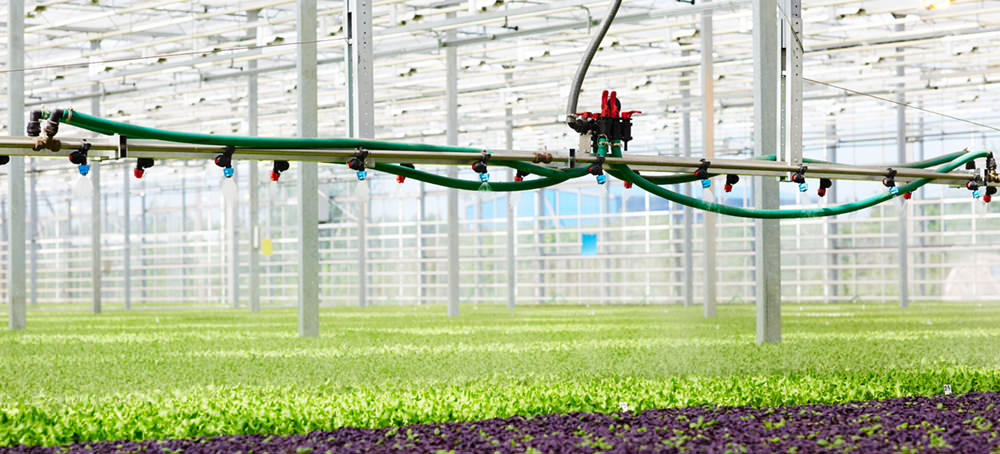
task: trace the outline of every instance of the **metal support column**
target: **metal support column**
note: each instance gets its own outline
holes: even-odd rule
[[[506,220],[507,224],[507,308],[514,308],[516,303],[517,274],[516,261],[516,217],[514,197],[520,197],[520,193],[510,192],[506,194],[507,206]],[[507,150],[513,150],[513,113],[512,104],[505,98],[505,145]],[[514,181],[514,170],[507,168],[507,181]],[[513,76],[508,71],[505,75],[505,80],[509,86]]]
[[[317,337],[319,333],[319,276],[318,243],[318,171],[316,162],[303,162],[299,164],[298,206],[298,269],[299,275],[298,298],[299,337]],[[316,42],[317,26],[317,0],[296,0],[296,24],[298,45],[296,58],[298,97],[298,132],[300,137],[314,137],[318,136],[317,69],[317,46]]]
[[[900,307],[905,308],[909,306],[909,222],[908,218],[909,204],[904,203],[899,209],[899,249],[898,253],[899,263],[899,283]],[[905,83],[903,79],[905,75],[904,56],[899,56],[898,60],[899,64],[896,69],[896,73],[899,80],[896,99],[899,104],[897,108],[897,162],[903,163],[908,162],[907,155],[907,131],[906,108]],[[897,24],[895,30],[899,32],[904,32],[905,24]],[[897,52],[901,55],[904,49],[896,48]]]
[[[834,217],[828,217],[825,222],[826,226],[827,244],[828,251],[827,256],[827,272],[825,278],[827,282],[827,298],[834,298],[838,296],[840,275],[838,267],[840,260],[836,251],[838,243],[835,237],[838,232],[838,226]],[[837,163],[838,157],[838,143],[836,123],[836,116],[831,114],[827,117],[826,134],[826,160]],[[837,180],[831,180],[833,184],[826,196],[830,205],[836,205],[838,197],[837,186]]]
[[[30,245],[30,268],[31,306],[38,306],[38,239],[39,235],[38,218],[38,196],[37,189],[38,171],[36,167],[36,159],[31,157],[30,182],[30,199],[29,203],[30,207],[29,219]]]
[[[372,0],[347,0],[350,58],[349,73],[348,77],[351,93],[349,97],[350,107],[348,111],[349,121],[352,125],[350,132],[360,138],[374,138],[374,90],[373,73],[374,49],[372,26]],[[367,226],[370,198],[359,199],[358,224],[359,306],[363,307],[367,305],[368,282],[367,255]]]
[[[237,193],[237,197],[235,197],[229,203],[225,203],[226,232],[228,251],[228,289],[227,291],[231,307],[237,310],[240,306],[239,293],[239,253],[238,208],[239,198]]]
[[[759,0],[753,3],[754,101],[754,156],[762,156],[778,149],[779,139],[779,42],[777,16],[777,0]],[[758,344],[780,342],[781,331],[780,256],[780,224],[778,220],[756,220],[755,271],[757,283],[757,309],[756,336]],[[757,209],[774,209],[780,205],[778,183],[775,177],[757,177],[754,186],[754,202]]]
[[[448,309],[448,316],[459,316],[459,281],[460,277],[459,268],[459,254],[458,189],[448,188]],[[458,146],[458,128],[457,47],[451,46],[446,48],[446,76],[447,144],[451,146]],[[451,166],[448,170],[449,177],[457,178],[457,167]],[[456,39],[456,33],[453,28],[447,32],[447,39],[451,41]],[[449,13],[449,17],[454,17],[454,13]]]
[[[260,312],[260,253],[261,235],[259,223],[259,170],[257,161],[253,160],[249,163],[249,218],[248,222],[250,238],[248,288],[250,312],[255,313]],[[257,59],[250,59],[248,63],[248,131],[250,136],[258,136],[258,88]],[[247,22],[256,25],[259,18],[259,10],[252,10],[247,12]],[[250,28],[250,38],[256,42],[258,35],[258,26]]]
[[[102,310],[102,254],[101,249],[102,243],[101,176],[101,162],[92,159],[89,163],[91,167],[89,178],[92,185],[91,198],[91,276],[92,310],[93,314],[100,314]],[[90,109],[93,115],[101,116],[101,97],[95,95],[90,101]],[[90,48],[97,51],[100,47],[100,40],[93,40]],[[92,91],[98,94],[101,90],[100,83],[94,83]]]
[[[10,329],[24,329],[26,325],[25,224],[25,193],[24,189],[25,175],[25,157],[11,156],[8,169],[8,233],[7,293]],[[24,72],[19,70],[24,68],[24,1],[10,1],[8,7],[8,32],[7,51],[8,57],[7,68],[13,70],[8,72],[8,134],[12,136],[21,136],[25,131],[24,112]]]
[[[713,37],[713,18],[711,10],[707,10],[702,13],[701,22],[701,77],[703,101],[703,146],[705,159],[712,160],[715,154],[714,145],[715,138],[714,131],[714,80]],[[709,212],[703,212],[705,234],[704,260],[705,272],[705,286],[704,315],[707,319],[716,316],[718,270],[717,269],[717,214]]]
[[[122,243],[123,253],[123,297],[124,307],[126,310],[131,309],[131,255],[130,234],[131,226],[130,203],[130,187],[131,169],[129,165],[122,164],[122,173],[123,181],[122,185],[123,233]]]
[[[684,205],[683,214],[684,218],[683,237],[683,265],[684,271],[683,275],[684,283],[683,290],[684,306],[689,307],[694,306],[694,264],[693,251],[694,247],[693,234],[693,223],[695,214],[693,208]],[[690,106],[690,82],[686,79],[691,76],[691,72],[683,72],[681,83],[681,98],[685,100],[682,106],[681,127],[681,142],[684,157],[690,158],[692,153],[691,140],[691,115],[689,110]],[[692,196],[692,184],[686,182],[683,186],[684,195]],[[687,56],[690,51],[684,50],[681,55]]]

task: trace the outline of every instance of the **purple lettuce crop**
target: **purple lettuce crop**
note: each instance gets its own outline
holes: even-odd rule
[[[782,452],[815,453],[934,452],[987,453],[1000,451],[1000,393],[976,393],[950,396],[900,398],[883,401],[770,408],[739,407],[664,409],[630,413],[593,414],[581,413],[504,418],[481,421],[408,426],[399,428],[373,429],[346,428],[288,436],[246,435],[181,440],[104,442],[53,447],[28,447],[0,448],[0,453],[238,453],[394,453],[398,452],[461,453],[629,453],[636,452],[759,453]]]

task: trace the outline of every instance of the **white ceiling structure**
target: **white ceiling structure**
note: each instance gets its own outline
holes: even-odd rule
[[[120,121],[170,129],[225,134],[247,134],[247,75],[252,61],[258,66],[261,135],[291,136],[295,135],[295,0],[45,0],[26,2],[25,102],[28,108],[72,107],[89,112],[91,97],[100,97],[102,115]],[[375,102],[376,136],[381,139],[443,143],[445,126],[445,46],[459,46],[459,143],[488,147],[503,147],[504,105],[512,107],[518,148],[564,149],[577,142],[561,121],[571,80],[592,30],[605,14],[608,1],[428,0],[383,0],[375,2]],[[901,87],[908,102],[964,118],[998,124],[996,82],[1000,77],[1000,0],[960,0],[927,10],[927,0],[803,0],[805,77],[895,99]],[[596,110],[601,89],[616,89],[627,110],[640,110],[632,149],[638,152],[675,153],[682,111],[692,112],[695,144],[700,136],[700,13],[707,5],[714,10],[716,133],[719,153],[736,153],[748,149],[752,132],[752,53],[750,0],[687,3],[673,0],[626,0],[587,77],[580,109]],[[895,137],[894,105],[809,82],[805,83],[805,141],[807,149],[823,145],[825,125],[833,118],[856,126],[838,131],[843,141]],[[343,1],[319,1],[320,135],[346,136]],[[927,133],[988,133],[969,125],[928,115]],[[0,108],[0,134],[8,134],[6,105]],[[691,84],[692,96],[686,99],[679,94],[683,84]],[[258,21],[248,20],[248,11],[259,11]],[[448,30],[456,30],[456,41],[447,41]]]

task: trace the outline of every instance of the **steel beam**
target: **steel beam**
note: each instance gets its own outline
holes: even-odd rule
[[[7,295],[9,315],[9,328],[17,330],[26,328],[25,223],[25,157],[11,157],[8,167],[8,231]],[[7,49],[8,59],[7,63],[8,93],[8,134],[19,135],[25,130],[24,113],[24,72],[19,69],[24,68],[24,1],[10,1],[8,6]]]
[[[249,252],[248,287],[250,312],[255,313],[260,312],[260,253],[261,235],[259,223],[259,170],[257,161],[249,161],[249,214],[248,227],[250,248]],[[258,107],[258,77],[256,73],[257,61],[252,59],[248,64],[249,75],[247,82],[248,116],[248,132],[250,136],[258,135],[259,112]],[[259,10],[249,10],[247,14],[247,23],[257,23],[259,15]],[[258,27],[252,27],[249,38],[255,42],[258,38]]]
[[[459,315],[460,291],[459,279],[460,279],[459,235],[458,190],[450,188],[447,196],[448,204],[448,315],[453,317]],[[446,51],[446,78],[447,144],[451,146],[458,146],[458,89],[457,85],[458,69],[457,48],[449,47]],[[458,173],[456,167],[450,167],[448,171],[449,177],[456,178]],[[455,30],[451,30],[447,32],[447,39],[455,39],[456,34]],[[449,13],[452,18],[455,13]]]
[[[122,189],[123,235],[122,239],[123,255],[123,303],[126,310],[131,309],[131,246],[130,235],[131,231],[130,196],[130,180],[132,171],[130,167],[123,162],[122,171]]]
[[[710,161],[715,157],[714,109],[714,95],[713,18],[711,9],[707,9],[702,13],[701,22],[701,76],[703,104],[703,140],[704,158]],[[717,216],[713,213],[707,212],[703,214],[705,234],[704,256],[705,296],[703,312],[706,318],[716,317],[718,271],[717,266]]]
[[[802,162],[802,124],[803,84],[802,73],[804,49],[802,47],[802,15],[801,0],[782,0],[786,16],[782,26],[783,36],[783,45],[785,93],[785,148],[783,148],[784,161],[793,166],[800,166]]]
[[[507,205],[506,219],[507,223],[507,243],[506,247],[507,259],[507,308],[515,308],[516,300],[517,278],[516,255],[516,215],[514,197],[520,197],[520,193],[508,193],[506,197]],[[507,149],[513,149],[513,111],[511,101],[505,98],[505,145]],[[514,181],[515,173],[513,169],[507,169],[507,181]],[[514,75],[510,73],[505,73],[505,81],[510,84]]]
[[[779,47],[777,15],[777,0],[757,0],[753,5],[754,99],[754,156],[761,156],[777,149],[780,142],[779,137]],[[755,266],[757,298],[756,305],[757,310],[756,333],[757,343],[779,343],[781,338],[780,249],[780,222],[776,220],[756,220],[756,262]],[[780,203],[777,179],[771,177],[760,177],[755,180],[754,202],[757,209],[775,209]]]
[[[39,173],[36,164],[36,158],[31,158],[30,181],[30,211],[29,215],[30,221],[29,229],[30,235],[30,268],[31,306],[38,306],[38,239],[39,235],[38,218],[38,201],[37,184]]]
[[[694,248],[693,231],[694,209],[685,205],[683,211],[684,221],[683,234],[684,238],[683,253],[684,283],[683,290],[684,306],[689,307],[694,306],[694,257],[693,252]],[[685,100],[681,117],[681,145],[684,158],[692,158],[691,136],[692,132],[691,124],[690,103],[686,100],[690,99],[690,82],[686,79],[692,73],[683,71],[681,83],[681,97]],[[692,183],[685,183],[683,187],[684,195],[692,196]],[[681,55],[687,56],[690,51],[684,50]]]
[[[102,196],[101,185],[101,162],[97,160],[88,160],[91,167],[89,178],[92,185],[91,198],[91,219],[90,234],[91,248],[90,252],[91,258],[91,278],[92,312],[99,315],[102,309],[102,223],[101,200]],[[90,103],[90,110],[95,115],[101,115],[101,97],[93,97]],[[91,50],[100,49],[100,41],[91,41]],[[96,93],[100,92],[100,83],[94,83],[92,91]]]
[[[348,0],[349,29],[348,50],[351,56],[351,63],[348,67],[351,94],[348,115],[352,127],[350,132],[360,138],[374,138],[374,47],[372,25],[372,0]],[[359,208],[357,219],[359,236],[358,246],[359,292],[359,306],[363,307],[367,305],[368,272],[367,227],[370,198],[366,197],[358,200]]]
[[[827,269],[826,276],[827,284],[826,295],[831,298],[837,297],[839,290],[839,258],[836,252],[838,245],[836,238],[838,231],[838,225],[833,217],[826,219],[827,249]],[[838,141],[836,123],[836,116],[830,114],[827,119],[826,132],[826,160],[834,162],[838,159]],[[828,189],[826,197],[831,205],[836,205],[838,198],[837,184],[836,180],[832,180],[833,186]]]
[[[319,337],[319,275],[318,242],[318,171],[316,162],[302,162],[299,166],[299,181],[297,199],[299,207],[298,227],[298,270],[299,274],[298,297],[299,337]],[[318,133],[317,47],[316,43],[317,27],[317,0],[296,0],[297,47],[298,111],[298,131],[300,137],[316,137]]]
[[[909,307],[909,226],[909,204],[904,203],[899,209],[899,244],[898,248],[899,272],[899,283],[900,307],[905,308]],[[905,70],[903,53],[905,48],[896,48],[900,55],[897,59],[899,63],[896,69],[896,75],[900,82],[897,86],[897,97],[896,101],[900,104],[897,108],[896,128],[897,136],[896,142],[897,146],[897,156],[898,162],[907,162],[907,123],[905,106],[906,102],[905,87]],[[901,23],[895,26],[896,33],[905,31],[905,25]]]

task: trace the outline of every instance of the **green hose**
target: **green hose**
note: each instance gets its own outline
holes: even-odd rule
[[[904,193],[911,192],[929,183],[931,179],[919,179],[899,188],[899,192],[895,195],[886,192],[855,202],[836,206],[811,209],[788,209],[766,210],[750,209],[709,202],[665,189],[651,182],[624,165],[616,165],[608,172],[624,181],[628,181],[653,194],[674,202],[697,209],[738,217],[765,219],[783,219],[831,216],[853,212],[887,201]],[[972,160],[988,156],[987,152],[967,152],[957,159],[938,169],[938,173],[947,173]]]
[[[926,160],[903,164],[888,165],[885,167],[904,168],[911,168],[922,169],[950,162],[967,152],[965,151],[960,151],[947,154]],[[652,176],[644,177],[651,182],[658,185],[668,185],[688,183],[700,180],[691,174],[676,174],[674,175]],[[806,158],[802,161],[807,164],[835,164],[831,162]],[[759,157],[752,158],[756,160],[771,161],[776,161],[776,155],[767,155]],[[715,177],[722,174],[710,174],[709,177]]]
[[[413,179],[440,186],[457,189],[474,191],[482,188],[483,182],[477,181],[455,179],[394,164],[377,163],[374,168],[376,170]],[[517,182],[504,182],[488,183],[489,191],[502,192],[508,192],[534,190],[552,186],[587,174],[587,168],[576,168],[562,171],[560,175],[547,176],[542,178]]]
[[[119,134],[130,138],[149,139],[183,143],[246,148],[331,149],[348,149],[363,148],[373,150],[398,151],[479,153],[481,149],[474,148],[401,143],[361,139],[277,138],[210,135],[169,131],[121,123],[73,111],[65,110],[61,122],[103,134]],[[645,178],[625,165],[612,165],[608,173],[620,179],[634,184],[655,195],[693,208],[740,217],[778,219],[830,216],[853,212],[890,200],[894,196],[888,193],[873,196],[857,202],[830,207],[812,209],[756,210],[708,202],[665,189],[659,185],[685,183],[698,180],[692,175],[670,175]],[[568,169],[554,169],[520,161],[496,159],[490,162],[542,177],[526,181],[489,183],[489,190],[501,192],[532,190],[551,186],[588,174],[587,167]],[[482,189],[483,182],[450,178],[394,164],[378,163],[373,169],[445,187],[466,190]],[[923,168],[944,164],[937,172],[946,173],[971,160],[987,156],[987,152],[958,152],[915,163],[895,165],[902,168]],[[899,188],[900,193],[910,192],[930,182],[930,179],[919,179]],[[827,163],[823,161],[806,159],[804,163]],[[763,160],[776,160],[774,155],[757,158]],[[47,118],[52,113],[45,111],[42,118]]]

